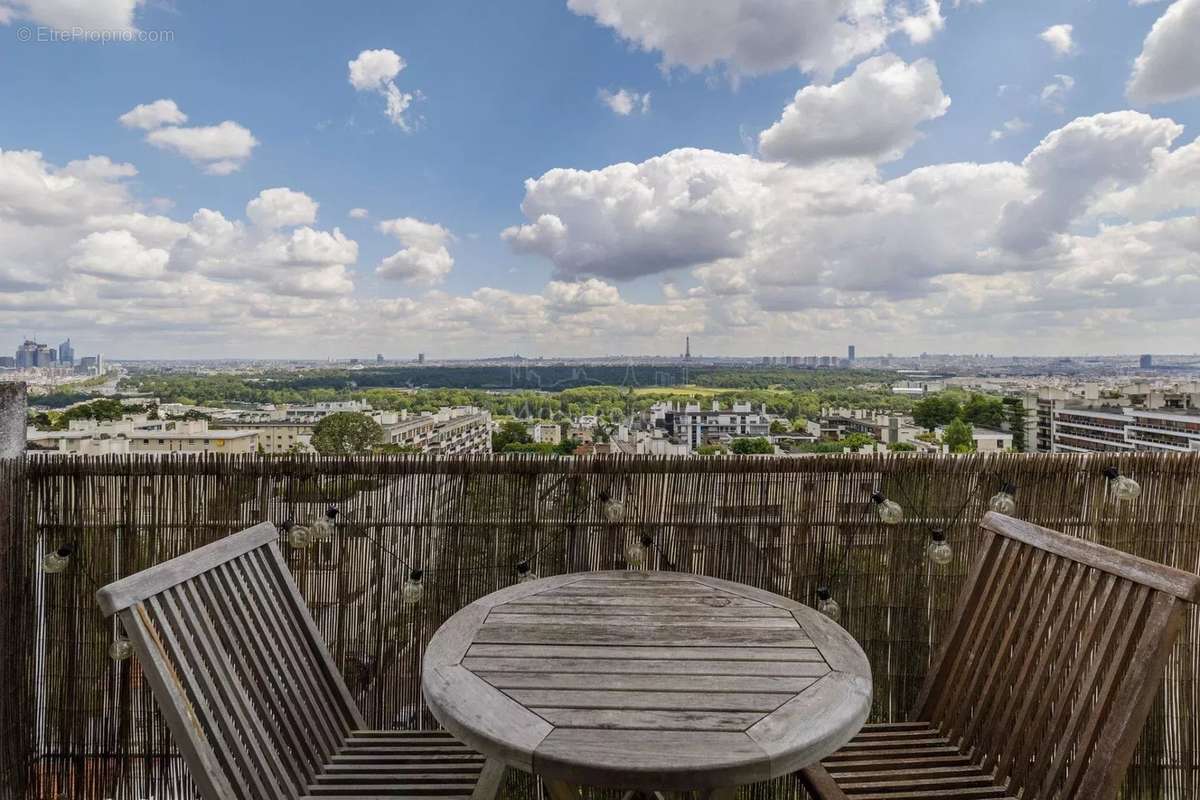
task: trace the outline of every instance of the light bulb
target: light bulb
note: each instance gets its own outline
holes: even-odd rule
[[[603,511],[605,518],[610,522],[619,522],[624,518],[625,510],[625,504],[621,501],[614,498],[604,502]]]
[[[538,576],[532,571],[528,561],[522,561],[517,564],[516,568],[518,575],[518,583],[525,583],[537,579]]]
[[[1141,486],[1137,481],[1127,476],[1121,475],[1113,481],[1113,488],[1115,497],[1118,501],[1127,502],[1137,499],[1141,492]]]
[[[409,578],[404,585],[402,591],[402,604],[412,606],[417,604],[422,600],[424,592],[424,588],[422,580],[423,576],[423,570],[412,570]]]
[[[881,492],[876,491],[872,495],[872,500],[876,505],[876,511],[881,522],[888,525],[895,525],[902,521],[904,517],[903,510],[899,503],[886,498]]]
[[[943,566],[949,564],[953,559],[953,550],[946,540],[944,532],[940,530],[934,530],[931,534],[931,539],[926,549],[927,556],[932,563]]]
[[[818,611],[833,621],[838,622],[841,616],[841,609],[837,601],[832,598],[831,594],[827,588],[821,587],[817,592],[819,601],[818,606]]]
[[[303,550],[309,548],[313,541],[312,532],[305,525],[292,525],[288,531],[288,543],[294,548]]]
[[[50,574],[55,574],[60,573],[66,569],[69,564],[73,550],[71,546],[67,545],[63,545],[56,550],[46,554],[42,561],[42,568],[45,573]]]
[[[128,639],[121,637],[114,640],[109,649],[108,654],[111,660],[118,662],[129,659],[133,653],[133,645]]]
[[[1013,516],[1016,511],[1016,504],[1015,497],[1007,491],[1002,489],[1002,490],[990,498],[989,505],[990,510],[1008,516]]]
[[[335,528],[334,521],[339,511],[334,507],[329,507],[326,511],[323,517],[316,520],[309,526],[311,537],[313,541],[327,541],[332,537]]]
[[[637,538],[632,538],[627,541],[625,549],[625,561],[629,567],[636,567],[641,565],[644,559],[645,549],[641,542]]]

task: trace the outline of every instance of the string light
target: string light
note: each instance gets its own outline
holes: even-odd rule
[[[601,492],[599,496],[602,503],[602,511],[604,516],[607,521],[614,523],[622,521],[625,515],[625,505],[622,501],[610,496],[607,492]]]
[[[953,550],[946,540],[945,532],[940,528],[931,529],[930,541],[926,549],[926,554],[930,561],[936,565],[944,566],[950,563],[953,559]]]
[[[1120,473],[1119,469],[1115,464],[1106,469],[1105,474],[1112,492],[1116,500],[1120,502],[1130,502],[1138,498],[1141,492],[1141,486],[1137,481]]]
[[[525,583],[534,580],[538,578],[537,574],[533,572],[528,561],[523,560],[516,565],[516,570],[518,574],[518,583]]]
[[[649,550],[654,545],[654,540],[649,534],[643,533],[639,537],[631,538],[627,541],[625,551],[625,561],[629,567],[636,567],[642,564]]]
[[[424,592],[423,580],[423,570],[419,569],[412,569],[402,591],[402,604],[409,606],[413,606],[418,604],[422,600]]]
[[[306,526],[296,524],[289,520],[279,526],[286,532],[289,545],[295,549],[304,550],[310,547],[313,541],[312,535],[310,531]]]
[[[326,510],[323,518],[317,519],[310,527],[312,541],[326,541],[332,538],[335,528],[334,521],[338,514],[338,509],[333,506],[329,506]]]
[[[833,599],[828,587],[822,586],[817,589],[818,605],[818,611],[830,619],[835,622],[839,622],[841,617],[841,609],[839,604]]]
[[[896,502],[887,498],[879,491],[875,491],[870,498],[874,502],[877,514],[881,522],[887,525],[894,525],[900,523],[904,518],[903,508]]]
[[[64,544],[54,551],[46,554],[42,561],[42,568],[45,573],[50,574],[55,574],[63,572],[70,563],[70,559],[74,551],[73,545]]]
[[[1016,486],[1007,482],[1002,485],[1001,490],[990,498],[989,507],[991,511],[1009,516],[1013,516],[1016,512],[1016,503],[1015,496]]]
[[[126,638],[122,636],[115,639],[110,646],[108,650],[109,658],[115,662],[119,662],[127,660],[133,655],[133,644]]]

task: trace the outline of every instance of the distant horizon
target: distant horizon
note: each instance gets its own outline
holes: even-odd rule
[[[686,336],[712,359],[778,353],[842,355],[846,344],[911,353],[953,349],[1055,358],[1195,349],[1200,314],[1200,0],[1132,0],[1104,3],[1057,0],[547,0],[512,4],[455,0],[354,3],[0,0],[0,32],[10,66],[0,97],[0,338],[68,329],[79,351],[161,360],[232,358],[326,359],[391,350],[472,361],[483,350],[511,353],[682,352]]]
[[[1154,358],[1200,358],[1200,352],[1186,353],[1094,353],[1033,355],[1027,354],[959,353],[927,352],[926,353],[856,354],[855,361],[885,359],[915,359],[925,357],[937,357],[1052,360],[1052,359],[1123,358],[1136,359],[1148,354]],[[104,355],[106,361],[121,363],[146,363],[170,361],[187,362],[243,361],[248,362],[287,362],[320,364],[333,363],[348,363],[355,359],[361,365],[370,366],[378,363],[375,356],[341,356],[329,358],[305,358],[278,356],[236,356],[133,358]],[[629,354],[539,356],[520,354],[464,357],[433,358],[427,354],[424,366],[432,366],[442,363],[492,361],[511,359],[534,361],[586,361],[632,359],[650,359],[686,361],[681,355]],[[834,353],[810,353],[787,356],[782,354],[734,355],[693,354],[689,360],[693,362],[709,359],[738,360],[755,360],[766,356],[779,358],[812,356],[846,358],[845,354],[836,357]],[[416,357],[402,357],[390,358],[385,355],[383,364],[408,363],[417,364]],[[790,366],[782,364],[768,364],[763,366]]]

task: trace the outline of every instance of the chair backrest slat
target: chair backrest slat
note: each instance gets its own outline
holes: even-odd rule
[[[933,722],[952,743],[969,753],[1015,796],[1061,800],[1114,797],[1132,755],[1187,607],[1200,599],[1200,577],[994,513],[984,517],[982,549],[959,600],[949,632],[919,698],[915,716]]]
[[[330,654],[300,592],[299,588],[291,577],[281,552],[276,546],[259,555],[268,562],[266,573],[274,579],[280,592],[291,597],[292,603],[282,603],[283,608],[290,612],[304,635],[298,640],[307,646],[326,687],[334,697],[335,701],[330,707],[338,713],[344,726],[348,729],[364,728],[365,722]]]
[[[119,615],[180,750],[205,800],[296,800],[354,729],[363,727],[361,715],[343,681],[280,552],[276,528],[265,523],[105,587],[97,595],[104,612]]]
[[[297,706],[290,696],[294,690],[288,683],[291,670],[287,669],[281,642],[273,638],[260,613],[259,605],[247,597],[247,585],[242,572],[245,566],[233,561],[216,568],[204,577],[211,581],[211,593],[218,601],[228,604],[230,617],[245,619],[250,624],[231,626],[230,633],[240,639],[239,646],[244,649],[268,707],[274,728],[281,740],[276,743],[290,773],[297,783],[310,783],[316,775],[318,761],[324,755],[307,732],[310,721],[299,713]]]
[[[144,674],[180,752],[189,766],[194,781],[205,800],[222,800],[235,798],[229,779],[229,772],[214,750],[206,744],[202,725],[196,714],[192,701],[179,676],[175,660],[169,656],[155,626],[148,617],[144,606],[140,603],[118,612],[127,635],[137,651]]]
[[[316,714],[330,731],[345,731],[362,726],[361,722],[353,719],[348,709],[339,709],[339,693],[336,684],[345,685],[329,660],[328,669],[320,654],[327,653],[314,627],[310,631],[299,617],[312,621],[305,608],[300,615],[292,613],[290,602],[268,607],[278,627],[280,637],[290,657],[288,663],[293,671],[292,676],[301,690],[307,713]],[[254,579],[252,582],[259,597],[269,596],[272,591],[284,591],[272,579],[282,561],[277,566],[266,553],[254,553],[247,560],[246,567]],[[288,577],[286,583],[295,586]]]

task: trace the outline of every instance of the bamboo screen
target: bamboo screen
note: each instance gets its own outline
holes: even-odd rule
[[[93,598],[96,587],[259,522],[313,521],[331,504],[339,510],[334,538],[304,551],[282,548],[348,683],[373,728],[434,726],[420,699],[419,676],[423,646],[440,624],[463,605],[514,582],[522,559],[539,575],[624,567],[626,542],[647,532],[655,542],[642,567],[692,572],[741,581],[814,604],[816,587],[827,583],[843,608],[843,623],[864,647],[873,665],[876,721],[905,719],[977,546],[977,522],[1003,483],[1017,484],[1018,516],[1187,570],[1200,567],[1200,454],[1105,457],[1005,454],[961,457],[877,456],[586,459],[389,457],[333,459],[290,457],[33,459],[1,465],[0,517],[0,612],[0,797],[82,800],[191,797],[193,791],[135,662],[111,662],[106,650],[118,631],[100,615]],[[1200,798],[1200,716],[1197,712],[1200,639],[1193,614],[1175,651],[1126,784],[1128,798]],[[1116,503],[1102,474],[1111,462],[1140,482],[1144,491],[1134,503]],[[870,495],[876,488],[905,506],[906,520],[895,527],[881,525],[871,512]],[[950,567],[933,567],[922,555],[933,527],[944,528],[956,554]],[[46,576],[37,567],[43,553],[67,542],[77,547],[70,569]],[[425,570],[425,597],[417,607],[402,606],[399,591],[410,565]],[[509,796],[529,797],[536,785],[519,773],[509,778]],[[752,789],[756,798],[796,793],[789,782]],[[605,518],[605,497],[625,504],[619,523]]]

